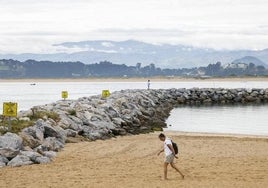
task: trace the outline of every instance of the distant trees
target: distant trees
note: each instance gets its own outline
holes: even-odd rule
[[[209,64],[206,68],[202,67],[205,71],[205,75],[212,76],[232,76],[251,75],[268,75],[268,70],[263,66],[255,66],[255,64],[251,63],[247,64],[243,63],[232,63],[225,67],[222,66],[220,62],[215,63],[217,64]]]
[[[26,70],[25,77],[34,77],[53,78],[57,77],[62,78],[80,76],[84,76],[85,72],[85,66],[83,63],[79,62],[58,62],[42,61],[28,60],[23,63]]]
[[[15,60],[9,59],[11,60],[0,60],[0,78],[62,78],[85,77],[130,77],[139,76],[143,77],[156,76],[186,76],[190,77],[209,76],[230,76],[253,75],[268,75],[268,70],[263,66],[257,66],[252,63],[246,64],[241,63],[237,64],[232,64],[222,65],[221,61],[214,64],[210,64],[206,67],[192,68],[162,69],[156,66],[152,63],[143,67],[141,63],[137,63],[135,66],[128,66],[124,64],[114,64],[108,61],[103,61],[98,63],[92,64],[84,64],[80,62],[58,62],[42,61],[28,60],[24,62],[20,62]]]
[[[221,62],[217,62],[216,64],[209,64],[205,70],[206,75],[214,76],[219,75],[221,75],[222,69]]]

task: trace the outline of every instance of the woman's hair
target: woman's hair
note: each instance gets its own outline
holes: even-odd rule
[[[162,133],[160,133],[159,136],[159,138],[165,138],[165,135]]]

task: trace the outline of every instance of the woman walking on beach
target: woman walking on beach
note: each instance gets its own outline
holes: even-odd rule
[[[172,141],[168,138],[162,133],[159,135],[159,139],[164,142],[164,148],[162,150],[158,152],[158,156],[159,155],[163,152],[165,153],[164,168],[164,180],[167,180],[167,168],[170,163],[171,167],[175,169],[181,176],[184,180],[184,176],[175,165],[173,161],[174,161],[174,157],[177,158],[176,154],[172,145]]]

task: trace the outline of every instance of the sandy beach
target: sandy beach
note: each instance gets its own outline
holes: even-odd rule
[[[166,134],[173,139],[179,146],[180,154],[175,163],[185,175],[184,181],[180,177],[173,169],[169,168],[168,174],[169,180],[165,181],[161,180],[163,155],[159,156],[156,155],[162,145],[156,136],[160,133],[154,133],[142,135],[119,137],[103,141],[70,143],[61,151],[52,163],[44,165],[35,165],[12,168],[9,167],[0,169],[0,187],[16,188],[21,187],[33,188],[52,187],[93,187],[116,187],[120,188],[133,187],[203,187],[268,187],[268,138],[250,136],[210,135],[187,133],[170,133]]]

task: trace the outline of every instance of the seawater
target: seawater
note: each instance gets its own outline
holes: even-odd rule
[[[166,121],[167,125],[166,131],[179,131],[186,132],[209,133],[223,133],[234,134],[257,135],[263,135],[268,136],[268,105],[234,105],[222,106],[215,105],[217,106],[184,106],[176,108],[172,110],[169,117]]]
[[[174,109],[166,122],[171,125],[167,130],[197,132],[210,132],[250,134],[255,134],[268,135],[268,130],[266,124],[268,124],[268,106],[219,106],[217,107],[186,107]],[[0,114],[2,114],[2,102],[18,102],[18,110],[27,110],[34,106],[46,104],[61,100],[61,91],[67,90],[69,94],[69,99],[77,99],[81,97],[96,95],[101,94],[102,90],[107,89],[112,92],[127,89],[147,89],[147,79],[142,82],[130,82],[126,81],[120,82],[40,82],[0,82]],[[169,81],[171,82],[151,82],[151,89],[187,88],[199,87],[200,88],[268,88],[268,82],[258,81],[227,82],[201,81],[202,82],[195,81],[191,82],[187,81],[177,82]]]

